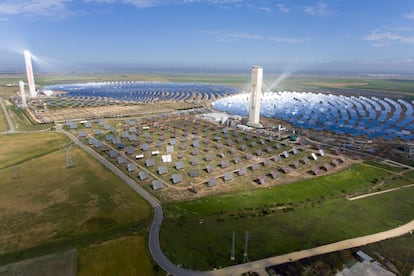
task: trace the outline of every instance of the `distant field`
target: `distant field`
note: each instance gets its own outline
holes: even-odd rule
[[[354,201],[344,199],[345,195],[366,190],[373,185],[374,180],[389,176],[384,170],[358,165],[338,174],[264,190],[172,203],[165,205],[165,222],[161,229],[161,238],[165,252],[173,261],[195,269],[210,269],[214,267],[241,263],[243,259],[243,235],[245,230],[250,232],[249,250],[248,255],[250,260],[253,260],[329,243],[336,241],[377,232],[394,227],[413,219],[414,199],[414,189],[411,188]],[[236,231],[236,262],[229,261],[232,231]]]
[[[344,77],[331,77],[315,76],[317,77],[302,76],[298,75],[287,78],[283,81],[275,88],[281,90],[286,89],[288,90],[295,89],[299,90],[304,89],[310,89],[314,88],[321,89],[346,89],[350,90],[354,89],[359,90],[375,90],[395,94],[410,96],[414,96],[414,79],[388,79],[390,78],[383,79],[379,78],[359,77],[352,78]]]
[[[7,99],[12,96],[14,96],[16,91],[18,90],[17,86],[15,87],[4,87],[4,81],[3,83],[2,78],[0,74],[0,97],[4,98],[2,99]]]
[[[290,75],[278,82],[275,81],[280,78],[280,74],[269,73],[265,74],[264,79],[265,87],[280,90],[325,89],[344,89],[375,90],[392,93],[400,93],[408,96],[412,96],[414,92],[414,79],[410,78],[369,77],[359,76],[352,77],[344,76],[303,75],[299,74]],[[35,76],[37,84],[42,86],[52,84],[82,82],[97,81],[135,81],[140,80],[153,81],[192,82],[199,83],[213,83],[229,85],[248,89],[250,80],[250,73],[225,73],[221,74],[217,73],[130,73],[87,74],[69,73],[67,74],[38,74]],[[25,80],[25,76],[16,74],[10,75],[4,74],[0,76],[0,86],[10,83],[16,83],[20,80]],[[17,86],[13,90],[18,90]]]
[[[78,273],[79,276],[100,275],[143,275],[147,276],[156,275],[166,275],[159,271],[155,271],[150,257],[147,252],[146,246],[146,239],[142,236],[135,235],[113,240],[96,245],[81,249],[79,252]]]
[[[1,177],[0,186],[0,264],[54,252],[64,248],[87,245],[95,241],[106,240],[115,234],[119,235],[146,228],[151,218],[151,209],[149,205],[114,175],[79,148],[73,147],[71,151],[74,166],[66,169],[66,152],[62,147],[68,140],[65,136],[55,133],[33,133],[0,136],[0,173]]]

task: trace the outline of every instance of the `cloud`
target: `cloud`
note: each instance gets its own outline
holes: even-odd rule
[[[269,40],[280,43],[298,44],[303,43],[310,41],[310,38],[301,38],[283,37],[268,37]]]
[[[247,5],[248,8],[254,10],[256,10],[264,12],[272,12],[272,8],[268,7],[261,6],[251,5]]]
[[[21,14],[31,16],[52,16],[63,17],[69,14],[66,5],[72,0],[6,0],[0,4],[0,14],[17,15]]]
[[[305,7],[304,12],[309,15],[314,16],[319,16],[328,15],[332,13],[328,8],[326,4],[322,2],[319,2],[314,5]]]
[[[410,33],[411,29],[409,28],[394,28],[392,29],[387,29],[383,30],[381,29],[377,29],[373,31],[369,34],[364,37],[364,40],[370,41],[374,42],[373,46],[377,48],[379,44],[382,47],[389,45],[389,43],[394,42],[399,42],[409,44],[414,44],[414,34]]]
[[[414,11],[411,12],[406,14],[403,16],[407,19],[414,19]]]
[[[209,32],[209,33],[218,37],[216,41],[223,42],[237,41],[244,40],[261,40],[265,37],[261,36],[263,35],[251,33],[237,32],[231,32],[215,31],[217,32],[212,31],[214,32]]]
[[[290,9],[288,8],[283,4],[277,4],[276,6],[279,10],[280,12],[285,13],[289,13]]]
[[[161,0],[83,0],[87,3],[90,3],[95,2],[93,3],[110,4],[128,4],[133,5],[139,8],[148,8],[167,4],[171,1]],[[183,1],[181,2],[185,2],[187,1]]]
[[[224,6],[234,4],[240,4],[246,0],[84,0],[85,2],[90,3],[95,2],[93,3],[112,4],[129,4],[134,6],[138,8],[147,8],[161,6],[165,5],[180,4],[206,3],[213,5]]]
[[[257,40],[270,41],[280,43],[296,44],[305,43],[311,40],[310,38],[296,38],[292,37],[272,36],[266,36],[262,34],[257,33],[235,32],[231,32],[220,30],[210,30],[208,31],[200,31],[200,32],[216,37],[216,42],[229,42],[245,40]]]

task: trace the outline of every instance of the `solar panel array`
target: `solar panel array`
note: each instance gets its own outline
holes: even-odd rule
[[[330,131],[339,134],[349,134],[355,136],[365,136],[371,139],[380,137],[386,140],[391,140],[395,138],[399,138],[406,141],[414,140],[414,101],[408,102],[401,99],[396,99],[360,96],[350,96],[327,94],[308,92],[265,92],[261,99],[261,115],[275,118],[287,121],[298,127],[319,130]],[[213,105],[215,109],[241,115],[247,115],[249,104],[249,94],[237,94],[215,101]]]
[[[97,147],[97,141],[105,147],[99,151],[130,173],[138,173],[137,178],[144,185],[150,185],[156,177],[164,187],[172,188],[171,184],[175,184],[177,189],[182,189],[188,185],[190,180],[197,188],[201,186],[209,187],[226,183],[238,183],[239,178],[258,184],[265,184],[272,183],[274,179],[285,179],[291,172],[295,173],[299,169],[309,174],[314,172],[312,168],[317,168],[319,173],[327,173],[345,161],[340,153],[333,156],[331,151],[324,151],[319,148],[308,146],[309,150],[304,150],[300,144],[293,145],[287,142],[277,142],[266,139],[259,135],[234,131],[229,128],[227,133],[221,134],[225,139],[214,139],[221,128],[211,123],[202,121],[195,116],[179,117],[147,118],[138,121],[129,119],[125,121],[123,126],[116,131],[104,131],[95,138],[91,138],[98,123],[101,130],[103,122],[97,120],[92,122],[94,128],[84,131],[87,135],[81,139],[85,141],[93,140],[90,144]],[[128,140],[126,133],[136,135],[138,140],[151,137],[153,142],[137,144]],[[170,143],[171,135],[175,135],[174,141],[178,145],[186,145],[186,149],[181,150],[179,146],[173,151],[166,155],[169,148],[174,148]],[[240,151],[239,147],[241,143],[246,147],[246,151]],[[119,144],[125,144],[124,149],[116,149]],[[200,156],[193,156],[192,150],[198,151]],[[142,130],[142,125],[149,126],[146,130]],[[153,188],[157,189],[159,183],[154,183]],[[200,132],[197,136],[192,134],[196,131]],[[207,181],[215,178],[215,182]],[[217,144],[221,149],[217,151]],[[168,162],[164,160],[168,155]],[[154,155],[155,150],[159,153]],[[198,148],[193,148],[194,144]]]

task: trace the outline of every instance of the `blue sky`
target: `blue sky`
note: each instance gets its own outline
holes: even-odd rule
[[[282,71],[314,70],[386,72],[414,72],[414,0],[336,0],[326,1],[304,0],[94,0],[0,0],[0,70],[23,70],[23,49],[29,49],[37,58],[34,63],[39,70],[64,72],[70,70],[97,71],[109,68],[115,69],[152,68],[177,68],[181,67],[239,69],[248,71],[251,65],[261,65],[269,70]]]

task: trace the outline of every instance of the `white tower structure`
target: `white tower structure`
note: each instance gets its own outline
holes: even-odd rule
[[[25,95],[24,83],[23,81],[19,81],[20,93],[21,94],[22,106],[23,108],[27,108],[26,96]]]
[[[26,68],[27,77],[30,95],[30,97],[36,97],[37,95],[37,93],[35,89],[35,84],[34,80],[32,64],[31,59],[31,53],[27,50],[25,50],[24,53]]]
[[[263,72],[263,68],[259,66],[253,66],[252,69],[252,82],[251,86],[250,105],[249,112],[248,125],[254,127],[262,127],[259,122],[260,116],[260,100],[262,92]]]

